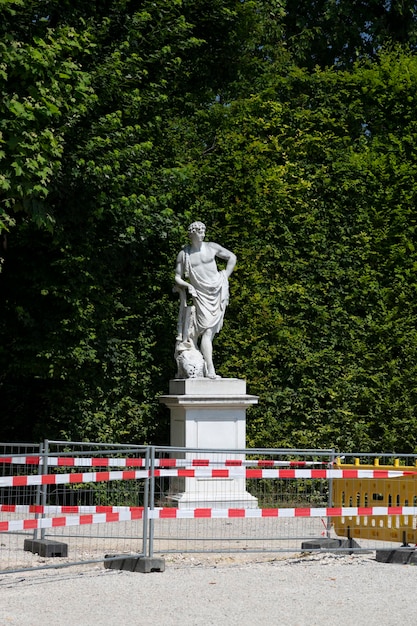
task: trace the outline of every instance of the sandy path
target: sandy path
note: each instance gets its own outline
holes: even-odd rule
[[[416,609],[417,567],[410,565],[390,565],[376,562],[374,553],[357,555],[319,554],[263,557],[247,555],[243,557],[189,556],[174,556],[167,559],[165,573],[144,574],[105,570],[101,565],[72,567],[67,569],[0,575],[0,626],[106,626],[158,624],[164,625],[207,626],[216,624],[248,626],[260,623],[291,626],[320,626],[330,622],[339,626],[372,626],[397,625],[406,626],[416,623]]]

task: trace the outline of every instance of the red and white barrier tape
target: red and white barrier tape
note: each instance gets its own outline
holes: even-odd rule
[[[143,507],[138,507],[99,505],[44,505],[4,505],[0,505],[0,512],[4,513],[25,514],[44,514],[57,515],[62,514],[66,515],[100,513],[116,513],[123,512],[127,510],[135,510],[139,509],[143,510]]]
[[[146,458],[91,458],[57,457],[47,457],[47,463],[48,467],[58,466],[59,467],[142,467],[146,467]],[[9,456],[7,457],[0,457],[0,464],[40,465],[44,466],[44,458],[41,456]]]
[[[188,509],[166,508],[148,509],[148,519],[214,519],[237,518],[311,518],[383,516],[417,516],[417,507],[334,507],[332,508],[293,508],[271,509],[222,509],[202,508]],[[42,518],[11,521],[0,521],[0,532],[15,532],[38,529],[88,525],[102,523],[130,521],[143,519],[144,508],[127,508],[117,512],[95,513],[62,517]]]
[[[331,478],[338,479],[349,478],[347,479],[368,478],[397,478],[400,476],[417,476],[417,472],[398,470],[394,471],[382,470],[322,469],[247,469],[243,468],[223,469],[218,469],[200,468],[198,469],[187,468],[183,469],[170,469],[154,470],[154,477],[206,478],[243,479],[260,479],[264,478],[273,479],[327,479]]]
[[[154,466],[161,468],[184,467],[207,467],[211,466],[238,467],[280,467],[299,468],[313,466],[319,466],[324,467],[329,465],[329,462],[304,461],[280,461],[265,459],[252,460],[242,459],[230,459],[222,461],[217,461],[210,459],[181,459],[171,458],[169,459],[155,459]],[[58,466],[59,467],[146,467],[146,458],[92,458],[58,457],[48,457],[47,462],[48,467]],[[43,465],[45,460],[40,456],[9,456],[7,457],[0,457],[0,464]]]
[[[73,515],[119,513],[124,513],[127,511],[144,511],[143,507],[129,506],[89,505],[4,505],[0,505],[0,513],[24,514],[61,515]],[[380,510],[390,510],[390,514],[404,514],[397,512],[411,507],[361,507],[359,508],[333,507],[325,510],[340,511],[362,511],[360,515],[364,515],[363,511]],[[303,511],[316,510],[305,507],[301,509],[265,509],[263,514],[258,513],[263,509],[226,509],[229,511],[259,511],[253,515],[256,517],[269,516],[268,511],[281,511],[280,516],[285,516],[282,511]],[[157,508],[152,510],[162,511],[162,517],[177,516],[177,512],[184,511],[174,508]],[[205,509],[191,509],[199,511],[207,511],[212,509],[203,508]],[[252,516],[252,513],[248,513],[244,516]],[[374,515],[381,513],[370,513]],[[325,509],[316,509],[321,511]],[[417,511],[417,507],[413,508]],[[300,515],[295,514],[296,517]]]
[[[123,471],[89,472],[80,473],[62,474],[52,474],[25,476],[12,476],[0,477],[0,487],[12,486],[14,487],[44,485],[72,484],[108,481],[115,480],[125,480],[144,479],[149,477],[150,473],[148,470],[127,470]]]
[[[166,469],[153,471],[153,477],[165,477],[219,479],[259,479],[263,478],[274,479],[356,479],[360,478],[364,479],[380,478],[378,479],[397,478],[403,476],[417,476],[417,472],[398,470],[393,471],[383,470],[374,470],[304,469],[247,469],[238,467],[230,469],[212,469],[208,468],[188,469]],[[0,477],[0,487],[11,487],[84,483],[99,482],[117,480],[130,480],[151,478],[152,474],[150,470],[126,470],[124,471],[111,471],[37,475],[25,476],[8,476]]]

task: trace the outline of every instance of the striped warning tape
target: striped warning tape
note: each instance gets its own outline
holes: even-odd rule
[[[146,458],[87,458],[75,457],[47,457],[47,463],[48,467],[58,466],[59,467],[146,467]],[[41,456],[9,456],[7,457],[0,457],[0,464],[36,465],[44,466],[44,458]]]
[[[53,515],[73,515],[119,513],[144,511],[144,507],[128,506],[94,505],[0,505],[0,512],[5,513],[22,514]],[[369,511],[386,511],[390,511],[389,515],[396,514],[405,514],[400,512],[411,507],[379,507],[343,508],[334,507],[326,509],[326,511],[343,511],[344,516],[346,511],[361,511],[360,515],[364,515],[363,511],[367,511],[366,515],[378,515],[382,513],[369,513]],[[265,517],[270,516],[269,511],[275,512],[280,511],[280,516],[285,516],[283,511],[306,511],[315,510],[307,507],[300,509],[264,509],[263,513],[259,513],[263,509],[226,509],[229,511],[245,511],[245,516]],[[156,508],[149,511],[161,511],[161,517],[165,517],[181,515],[183,511],[175,508]],[[200,511],[219,511],[216,509],[190,509]],[[188,509],[185,517],[189,516]],[[301,516],[296,513],[294,516]],[[325,509],[316,509],[322,511]]]
[[[329,462],[309,461],[281,461],[265,459],[250,460],[246,459],[227,459],[222,461],[218,461],[211,459],[184,459],[170,458],[168,459],[154,459],[154,466],[161,468],[184,467],[207,467],[211,466],[238,467],[261,467],[265,468],[274,467],[281,467],[298,468],[316,466],[324,467],[329,466]],[[146,467],[146,458],[90,458],[68,457],[47,457],[47,467]],[[45,464],[42,456],[0,456],[0,464],[41,465]]]
[[[223,469],[218,469],[200,468],[198,469],[187,468],[183,469],[154,470],[154,476],[197,478],[224,478],[259,479],[263,478],[276,479],[325,479],[336,478],[340,479],[345,478],[349,479],[366,478],[396,478],[400,476],[411,475],[417,476],[417,472],[398,470],[393,471],[387,470],[317,469],[247,469],[243,468]]]
[[[230,479],[259,479],[263,478],[274,479],[328,479],[387,478],[397,478],[403,476],[417,476],[417,472],[398,470],[369,470],[307,469],[247,469],[238,467],[233,469],[188,468],[153,470],[135,470],[67,473],[63,474],[52,474],[24,476],[6,476],[0,477],[0,487],[19,487],[28,486],[99,482],[117,480],[127,480],[144,479],[152,477],[203,478]]]
[[[224,509],[202,508],[188,509],[166,508],[148,509],[149,519],[214,519],[237,518],[310,518],[382,516],[417,516],[417,507],[336,507],[328,508],[293,508],[271,509]],[[0,521],[0,532],[16,532],[28,530],[88,525],[102,523],[118,522],[139,520],[143,519],[144,508],[126,508],[125,510],[108,512],[45,518],[4,521]]]
[[[58,515],[102,513],[114,513],[123,512],[127,510],[131,511],[141,509],[142,511],[144,507],[124,506],[98,505],[24,505],[4,504],[0,506],[0,513],[27,514],[43,514]]]
[[[90,472],[63,474],[52,474],[25,476],[12,476],[0,477],[0,487],[5,487],[9,486],[17,487],[43,485],[72,484],[98,482],[116,480],[131,480],[148,478],[151,473],[147,470],[126,470],[124,471]]]

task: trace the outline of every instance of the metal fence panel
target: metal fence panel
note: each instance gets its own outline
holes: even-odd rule
[[[0,570],[4,572],[102,561],[107,554],[164,555],[183,553],[296,552],[306,549],[320,549],[332,540],[333,550],[350,551],[398,546],[399,537],[378,532],[383,524],[397,525],[395,516],[401,516],[401,525],[417,520],[416,455],[400,458],[366,455],[335,455],[334,450],[303,450],[275,449],[221,450],[47,441],[39,446],[4,444],[0,451]],[[387,480],[387,471],[390,481],[406,487],[397,491],[380,480]],[[360,544],[353,544],[352,537],[360,538]],[[43,551],[36,552],[33,548],[40,545]],[[393,513],[390,504],[398,507]],[[382,499],[373,497],[382,493]],[[62,545],[68,550],[60,552]]]
[[[312,472],[332,467],[334,452],[330,450],[276,450],[254,449],[242,451],[236,450],[202,450],[166,448],[157,448],[156,453],[158,465],[165,464],[161,467],[155,480],[155,504],[160,507],[180,507],[175,521],[160,518],[155,521],[153,548],[155,553],[164,554],[184,552],[270,552],[299,551],[302,541],[315,537],[326,537],[329,533],[327,516],[311,519],[292,516],[279,518],[275,513],[274,509],[309,509],[314,506],[327,508],[331,502],[331,480],[324,478],[314,478]],[[192,511],[195,506],[206,512],[206,517],[192,518],[181,518],[188,511]],[[246,517],[253,508],[264,510],[263,517]],[[227,515],[227,510],[232,511],[232,516],[219,518],[215,515]],[[302,470],[307,476],[294,478]],[[184,499],[179,494],[188,492],[188,498]]]
[[[102,561],[106,552],[131,552],[144,555],[148,550],[147,542],[148,478],[141,477],[149,464],[149,448],[142,446],[124,446],[71,442],[47,442],[34,449],[19,448],[11,451],[4,447],[0,456],[2,475],[0,481],[2,491],[0,503],[1,510],[0,527],[1,535],[0,570],[13,571],[50,565],[54,567],[86,562]]]

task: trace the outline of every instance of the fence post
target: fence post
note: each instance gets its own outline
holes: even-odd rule
[[[42,475],[48,474],[49,468],[48,469],[49,446],[49,441],[44,439],[43,451],[42,458],[43,456],[42,465]],[[44,484],[45,485],[41,485],[41,504],[44,511],[47,503],[47,495],[48,485]],[[41,540],[44,540],[46,532],[43,527],[41,530]],[[44,512],[40,515],[43,519],[45,516]]]
[[[333,507],[333,479],[331,476],[329,479],[328,506],[329,508]],[[326,536],[329,540],[331,532],[332,519],[328,516],[326,526]],[[331,461],[330,462],[330,469],[334,469],[335,452],[333,448],[330,457]]]
[[[149,474],[150,460],[149,447],[147,447],[145,457],[145,467],[148,475],[145,479],[144,486],[143,511],[143,535],[142,548],[143,556],[147,558],[148,552],[148,522],[149,514],[148,516],[149,496]]]
[[[154,510],[155,506],[155,447],[151,445],[150,449],[151,455],[150,481],[149,479],[150,495],[150,500],[149,504],[150,510]],[[155,521],[153,517],[149,521],[149,556],[153,558],[154,536],[154,523]]]
[[[41,442],[39,445],[39,456],[38,471],[38,475],[42,475],[43,473],[42,465],[44,460],[42,455],[43,453],[43,445]],[[35,505],[37,506],[41,505],[41,493],[42,485],[38,485],[36,489]],[[38,530],[36,527],[33,532],[33,540],[36,540],[38,536]],[[35,512],[35,519],[39,519],[40,514]]]

